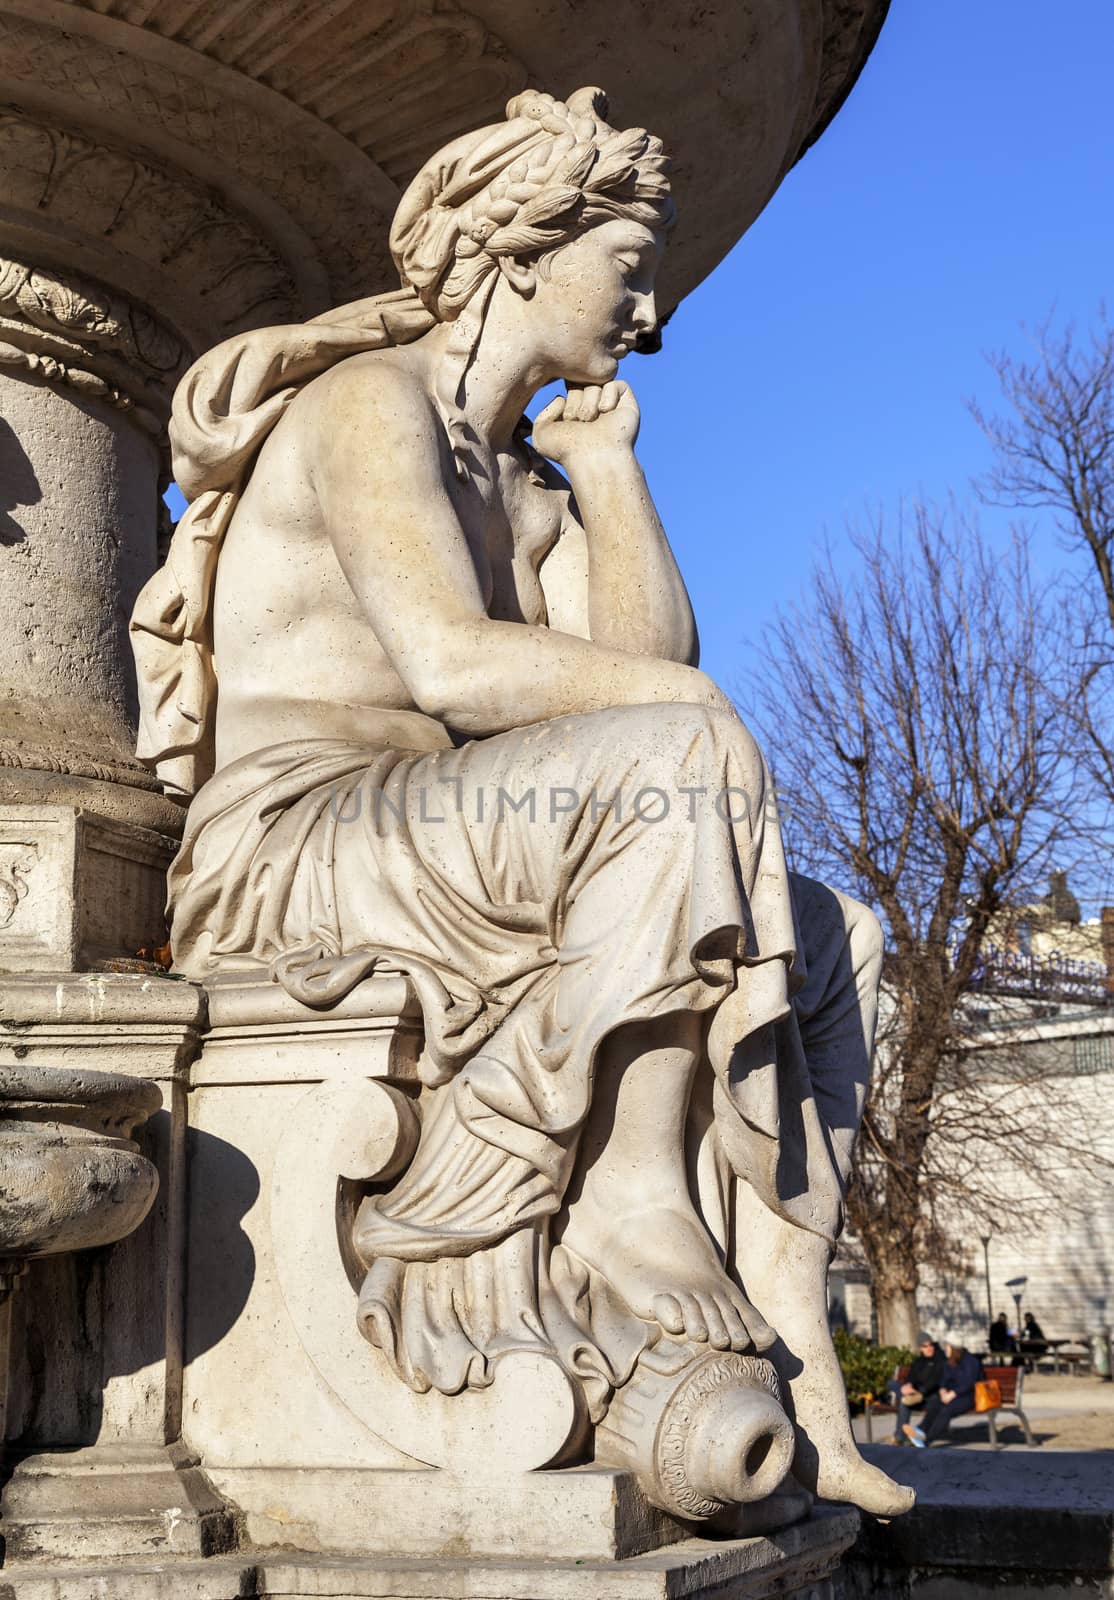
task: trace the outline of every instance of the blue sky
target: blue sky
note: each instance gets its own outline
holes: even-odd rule
[[[1114,236],[1114,0],[893,0],[889,21],[856,89],[827,134],[789,177],[753,229],[672,319],[660,356],[628,359],[623,371],[640,397],[644,420],[639,452],[693,596],[708,671],[727,688],[738,683],[774,610],[799,594],[813,553],[827,532],[837,543],[845,519],[872,505],[895,507],[901,495],[962,493],[987,460],[982,438],[963,406],[968,395],[992,400],[995,387],[982,353],[1021,344],[1020,322],[1039,322],[1051,307],[1084,322],[1111,288]],[[1037,529],[1035,556],[1049,571],[1064,561],[1055,538]]]

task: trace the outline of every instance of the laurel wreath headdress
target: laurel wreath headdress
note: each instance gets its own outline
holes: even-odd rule
[[[437,383],[437,399],[461,473],[468,472],[470,457],[461,410],[462,386],[481,333],[501,257],[528,257],[561,246],[596,221],[623,216],[654,228],[669,227],[675,215],[668,182],[669,166],[660,141],[641,128],[617,131],[607,124],[607,99],[600,89],[583,87],[564,102],[530,89],[508,102],[506,123],[459,138],[432,158],[413,179],[399,205],[390,234],[391,251],[401,277],[438,321],[455,323],[455,334]]]

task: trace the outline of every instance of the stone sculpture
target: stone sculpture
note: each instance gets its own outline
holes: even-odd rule
[[[722,692],[700,671],[690,603],[634,454],[640,412],[617,363],[657,328],[653,277],[673,219],[667,163],[657,139],[610,127],[601,91],[583,88],[565,103],[531,90],[509,102],[506,122],[457,138],[419,171],[400,203],[389,241],[403,287],[301,324],[240,334],[198,360],[177,390],[172,427],[176,475],[190,502],[164,565],[141,595],[132,624],[142,707],[140,754],[190,809],[169,885],[175,970],[198,982],[262,973],[302,1004],[327,1013],[377,969],[405,973],[422,1003],[420,1122],[397,1170],[358,1205],[348,1243],[361,1262],[360,1326],[409,1390],[454,1396],[489,1385],[502,1360],[524,1352],[558,1364],[584,1414],[570,1450],[634,1467],[657,1503],[683,1518],[703,1518],[774,1490],[791,1465],[808,1489],[887,1515],[906,1509],[910,1495],[857,1455],[826,1319],[826,1275],[868,1072],[881,957],[880,929],[867,909],[786,869],[771,782],[761,753]],[[555,378],[568,389],[529,428],[525,405]]]

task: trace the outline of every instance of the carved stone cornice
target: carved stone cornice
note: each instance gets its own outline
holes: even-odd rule
[[[680,222],[659,285],[659,303],[668,310],[706,275],[761,211],[794,161],[819,136],[855,81],[886,14],[886,0],[712,0],[694,16],[683,0],[630,10],[609,0],[545,0],[526,8],[517,0],[357,0],[311,5],[295,0],[0,0],[0,100],[113,155],[96,174],[63,172],[63,204],[46,220],[26,208],[28,225],[46,221],[71,243],[53,258],[138,294],[200,348],[233,331],[230,301],[239,300],[239,327],[287,321],[396,284],[385,240],[400,189],[429,151],[463,131],[497,120],[507,99],[528,84],[559,90],[604,78],[622,122],[649,125],[673,155]],[[186,261],[171,248],[147,250],[139,234],[157,230],[160,213],[126,177],[129,158],[180,190],[192,186],[261,246],[257,265],[248,250],[227,275],[206,226],[190,233]],[[145,218],[138,231],[112,221],[123,195]],[[88,190],[88,216],[62,215],[83,184]],[[0,200],[0,248],[11,214]]]
[[[18,151],[6,161],[16,186],[0,172],[0,243],[18,226],[59,239],[54,258],[134,294],[159,311],[197,351],[242,328],[298,319],[396,282],[387,247],[387,232],[399,189],[361,150],[289,100],[240,73],[150,31],[53,0],[0,0],[0,101],[33,126],[33,136],[20,130]]]
[[[0,1106],[3,1110],[0,1149],[0,1271],[10,1279],[14,1262],[112,1243],[134,1231],[150,1209],[159,1185],[156,1170],[132,1139],[133,1132],[161,1106],[162,1096],[155,1083],[112,1072],[87,1072],[80,1077],[62,1068],[0,1065]]]
[[[352,141],[397,183],[404,184],[431,151],[466,128],[499,119],[507,100],[527,86],[528,67],[474,11],[451,0],[391,0],[330,8],[325,27],[319,9],[289,0],[249,6],[215,5],[209,0],[77,0],[84,9],[149,29],[275,90]]]
[[[67,266],[75,262],[137,301],[156,306],[166,322],[146,316],[165,344],[168,322],[193,355],[216,339],[261,322],[298,320],[305,314],[303,299],[288,262],[251,219],[191,175],[165,167],[12,106],[0,106],[0,247],[38,263],[45,258]],[[136,325],[135,349],[149,364],[153,333]]]
[[[145,308],[88,280],[16,262],[0,254],[0,367],[23,368],[54,384],[70,387],[84,397],[96,398],[131,412],[137,422],[155,435],[161,435],[173,389],[187,362],[187,352],[181,340]]]
[[[56,744],[29,745],[9,739],[0,730],[0,768],[38,774],[46,773],[125,785],[131,788],[161,795],[161,789],[156,778],[136,760],[129,760],[124,754],[114,761],[111,757],[99,757],[63,742],[60,734]]]

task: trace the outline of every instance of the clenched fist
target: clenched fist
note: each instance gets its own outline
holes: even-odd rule
[[[631,451],[637,438],[640,422],[640,410],[631,389],[625,382],[614,380],[602,386],[570,387],[565,396],[556,397],[536,418],[533,428],[533,445],[543,455],[573,471],[578,460],[593,454]]]

